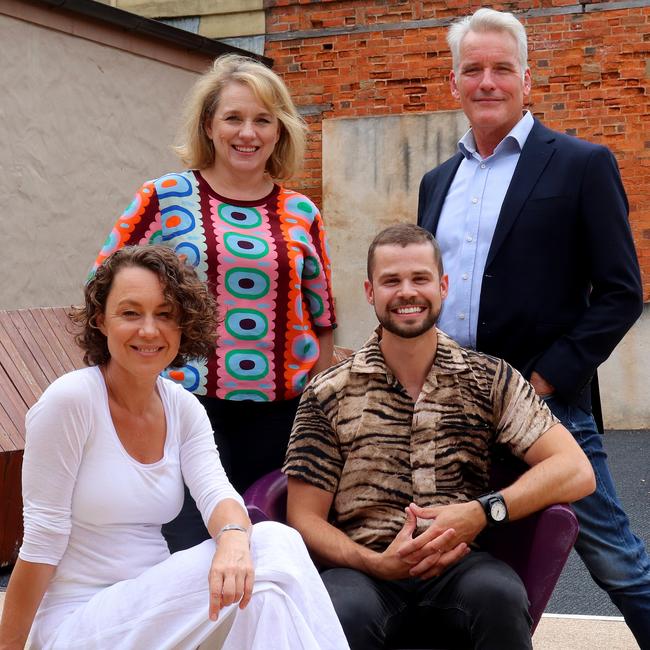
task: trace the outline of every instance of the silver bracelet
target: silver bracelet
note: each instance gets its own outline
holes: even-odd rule
[[[218,533],[215,538],[215,542],[218,543],[220,538],[225,532],[232,531],[237,531],[242,532],[248,534],[248,528],[238,524],[227,524],[222,527]]]

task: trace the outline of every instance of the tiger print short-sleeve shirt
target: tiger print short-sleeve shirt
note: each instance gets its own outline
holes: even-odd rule
[[[412,501],[422,506],[444,505],[469,501],[487,492],[490,467],[490,450],[496,444],[505,444],[520,459],[533,443],[557,421],[524,378],[505,361],[460,347],[439,330],[435,360],[415,404],[384,362],[377,333],[354,355],[315,378],[304,392],[296,417],[283,470],[288,475],[335,494],[329,520],[360,544],[382,552],[404,525],[404,508]]]

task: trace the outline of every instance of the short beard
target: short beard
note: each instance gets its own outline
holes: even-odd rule
[[[421,325],[415,328],[398,324],[392,320],[389,308],[385,315],[380,316],[375,309],[375,312],[380,325],[385,330],[396,336],[406,339],[416,338],[429,331],[436,325],[441,311],[434,312],[431,305],[427,304],[429,311],[428,317],[423,321]]]

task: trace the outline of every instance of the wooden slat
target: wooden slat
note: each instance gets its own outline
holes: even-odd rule
[[[17,364],[19,359],[29,370],[28,374],[35,380],[41,392],[46,389],[50,382],[38,363],[38,359],[34,356],[20,333],[16,328],[9,312],[5,311],[0,311],[0,337],[6,350],[14,359]]]
[[[10,312],[11,317],[24,340],[29,345],[32,352],[38,359],[41,367],[51,383],[65,372],[63,366],[54,353],[48,341],[42,334],[29,310],[19,310],[14,312]]]
[[[0,370],[0,402],[5,410],[9,415],[14,414],[18,417],[12,417],[13,422],[20,422],[27,409],[27,403],[16,389],[3,367]]]
[[[13,326],[14,335],[12,339],[16,346],[20,347],[23,358],[28,359],[31,355],[45,379],[45,384],[43,390],[56,378],[56,376],[47,358],[43,353],[39,344],[30,331],[29,327],[23,320],[21,310],[5,312],[12,326],[7,325],[6,329],[11,332],[10,327]]]
[[[76,369],[58,338],[56,332],[52,330],[48,321],[40,309],[28,310],[30,314],[52,351],[53,357],[59,362],[64,373],[70,372]],[[70,342],[68,339],[66,347],[70,347]]]
[[[0,419],[4,433],[0,441],[3,451],[12,451],[18,449],[22,449],[24,445],[24,418],[28,409],[27,405],[14,388],[3,368],[0,367],[0,412],[1,410]],[[6,438],[9,439],[7,443]]]
[[[45,317],[48,321],[52,330],[66,350],[68,358],[70,359],[75,369],[86,367],[83,361],[83,352],[75,342],[74,337],[76,333],[75,325],[70,320],[67,315],[67,310],[63,308],[43,308],[42,311]]]
[[[2,405],[2,410],[14,427],[7,426],[6,433],[10,439],[12,446],[9,450],[22,449],[24,444],[24,419],[28,409],[26,404],[18,402],[19,398],[15,393],[13,394],[4,385],[0,384],[0,402]]]
[[[38,398],[42,394],[42,390],[7,335],[3,327],[0,324],[0,366],[4,369],[13,385],[26,402],[31,406]]]
[[[354,350],[347,348],[339,346],[334,346],[333,354],[332,359],[332,364],[338,363],[344,360],[353,354]]]
[[[18,429],[16,425],[12,420],[5,410],[1,402],[0,404],[0,456],[2,452],[10,452],[23,447],[20,444],[20,437],[24,435],[24,427]]]

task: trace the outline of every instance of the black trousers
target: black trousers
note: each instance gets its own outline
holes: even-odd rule
[[[270,402],[234,401],[205,397],[197,397],[205,408],[212,426],[221,461],[232,484],[240,494],[261,476],[283,465],[291,429],[300,398],[284,401]],[[181,512],[176,518],[161,528],[171,553],[192,547],[210,537],[189,490],[185,486],[185,498]]]
[[[321,574],[352,650],[381,650],[394,647],[426,648],[447,647],[450,638],[455,648],[483,650],[528,650],[532,649],[531,632],[531,619],[528,613],[528,600],[525,588],[519,577],[510,566],[485,552],[473,551],[438,577],[427,580],[416,578],[392,581],[377,580],[359,571],[345,568],[329,569]]]

